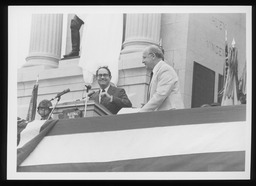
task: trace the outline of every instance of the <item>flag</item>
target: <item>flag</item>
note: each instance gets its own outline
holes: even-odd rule
[[[18,166],[18,172],[161,172],[184,171],[245,171],[246,135],[246,128],[248,128],[246,121],[246,109],[244,104],[239,106],[215,107],[172,110],[156,112],[124,114],[115,116],[108,116],[81,118],[55,121],[56,123],[48,133],[44,137],[40,136],[41,142],[30,140],[29,145],[35,147],[35,150],[21,148],[20,150],[25,154],[27,149],[30,153]],[[35,143],[39,145],[31,145]]]
[[[235,44],[234,38],[232,44],[232,45],[228,59],[228,66],[227,75],[225,81],[223,92],[222,102],[221,104],[222,106],[229,105],[235,105],[239,104],[238,97],[238,62],[237,57],[238,51],[236,47],[234,46]]]
[[[81,45],[81,55],[79,65],[82,69],[83,73],[83,77],[86,84],[92,84],[94,75],[95,75],[97,69],[101,66],[108,66],[111,72],[112,76],[111,82],[116,85],[118,81],[118,67],[119,57],[121,49],[122,44],[123,24],[123,14],[89,14],[86,20],[83,31],[83,37]]]
[[[56,123],[58,121],[54,120],[34,120],[33,122],[27,123],[27,125],[25,129],[20,133],[20,143],[17,148],[17,166],[19,166],[29,155],[44,137],[52,128]]]
[[[228,66],[229,68],[228,57],[229,52],[228,49],[227,34],[227,31],[225,31],[225,61],[223,71],[223,77],[224,75],[223,80],[224,78],[223,82],[224,86],[226,81],[227,76]]]
[[[19,144],[20,140],[20,134],[26,127],[28,123],[28,121],[20,118],[21,117],[17,117],[17,146]]]
[[[242,74],[239,80],[239,92],[243,94],[244,95],[246,95],[247,91],[246,90],[246,61],[245,63]]]
[[[20,132],[20,142],[17,148],[20,148],[21,147],[33,138],[38,135],[41,127],[45,122],[45,120],[34,120],[31,122],[27,123],[26,127],[25,128],[25,129]]]
[[[229,49],[227,39],[227,30],[225,30],[225,52],[224,50],[225,54],[225,59],[223,67],[223,85],[222,89],[218,92],[218,97],[223,97],[223,94],[226,80],[227,76],[228,68],[229,67],[228,60]]]
[[[28,111],[26,120],[29,122],[33,121],[35,118],[37,104],[38,88],[39,86],[38,81],[38,77],[36,83],[34,86],[32,92],[32,96],[30,100]]]

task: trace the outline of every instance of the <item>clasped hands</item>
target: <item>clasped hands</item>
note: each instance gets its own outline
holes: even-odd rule
[[[113,96],[108,94],[107,92],[102,92],[101,95],[101,99],[104,99],[105,101],[112,102],[113,100]]]

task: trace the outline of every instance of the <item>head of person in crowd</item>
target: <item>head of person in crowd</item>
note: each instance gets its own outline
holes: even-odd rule
[[[107,88],[110,85],[111,77],[112,79],[111,72],[107,66],[102,66],[104,67],[99,67],[96,72],[96,77],[99,85],[101,89],[103,89]]]
[[[41,116],[41,120],[45,120],[48,119],[50,112],[51,114],[52,109],[52,105],[51,101],[44,99],[46,100],[43,100],[39,103],[37,112],[39,112],[37,113]]]
[[[149,45],[151,46],[146,47],[143,52],[142,59],[142,63],[145,65],[148,70],[153,70],[153,69],[158,62],[165,59],[164,58],[163,50],[159,47],[155,45]]]
[[[211,105],[209,104],[205,104],[201,105],[201,107],[211,107]]]

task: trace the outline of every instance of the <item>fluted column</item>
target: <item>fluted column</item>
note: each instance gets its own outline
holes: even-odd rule
[[[142,62],[142,53],[145,47],[149,45],[154,44],[158,45],[160,40],[161,20],[161,14],[156,14],[126,14],[125,36],[125,40],[123,44],[123,49],[121,52],[119,63],[119,77],[118,86],[125,88],[131,102],[134,107],[139,107],[146,102],[146,97],[148,88],[150,73],[146,70],[145,66]]]
[[[61,57],[61,50],[62,34],[63,14],[36,14],[32,16],[31,32],[30,37],[30,43],[29,54],[25,61],[27,61],[23,67],[43,65],[48,68],[53,68],[58,67],[58,64]]]
[[[161,21],[161,14],[127,14],[126,22],[125,39],[124,43],[123,44],[123,49],[122,53],[127,53],[140,51],[146,46],[152,44],[159,44],[160,35]]]

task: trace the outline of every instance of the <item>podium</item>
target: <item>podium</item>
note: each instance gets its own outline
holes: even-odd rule
[[[52,118],[55,119],[68,119],[84,117],[85,101],[74,101],[72,102],[66,102],[58,104],[53,112]],[[87,103],[86,115],[85,117],[92,117],[108,115],[112,115],[113,114],[109,111],[103,106],[96,102],[92,100],[89,100]]]

